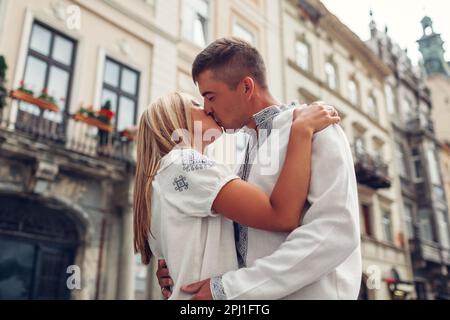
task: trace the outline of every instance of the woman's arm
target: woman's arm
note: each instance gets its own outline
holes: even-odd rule
[[[320,106],[314,106],[303,109],[294,110],[294,120],[292,125],[286,158],[280,175],[270,197],[259,188],[242,180],[234,180],[225,185],[218,194],[213,204],[213,209],[217,212],[232,220],[244,225],[265,230],[290,232],[299,226],[300,215],[308,193],[311,168],[311,153],[312,137],[314,133],[340,120],[332,111]]]

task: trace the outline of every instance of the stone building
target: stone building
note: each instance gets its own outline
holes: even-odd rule
[[[433,299],[445,295],[446,279],[448,260],[449,231],[447,215],[448,209],[446,204],[439,163],[439,145],[434,129],[431,115],[434,108],[429,90],[425,87],[425,77],[419,68],[412,65],[406,51],[402,50],[389,35],[386,27],[384,32],[377,29],[376,23],[373,19],[370,24],[371,38],[367,43],[372,49],[389,67],[392,71],[392,75],[385,81],[385,88],[387,107],[392,128],[395,159],[401,191],[399,198],[406,228],[404,236],[409,245],[414,273],[414,282],[418,299]]]
[[[426,75],[426,84],[430,91],[433,106],[432,117],[437,138],[439,142],[438,147],[440,157],[437,160],[441,167],[442,176],[439,180],[445,185],[434,191],[436,198],[440,199],[442,204],[437,223],[436,231],[438,240],[441,245],[442,254],[441,259],[443,262],[441,274],[443,278],[441,282],[443,297],[450,298],[450,287],[448,271],[450,250],[449,252],[448,236],[443,236],[444,231],[438,231],[444,227],[439,227],[439,221],[443,220],[440,216],[445,213],[444,208],[445,197],[447,200],[447,221],[450,220],[448,206],[450,195],[448,187],[449,167],[450,160],[449,156],[450,134],[449,124],[450,118],[450,61],[445,61],[444,52],[445,54],[444,43],[440,35],[434,29],[432,19],[426,16],[421,21],[423,32],[422,36],[418,41],[419,47],[423,60],[423,68]]]
[[[280,46],[270,46],[279,40],[279,3],[271,0],[249,0],[245,1],[171,0],[164,1],[144,0],[68,0],[16,1],[0,0],[0,53],[7,62],[6,86],[13,97],[0,112],[0,261],[0,298],[143,299],[160,298],[160,292],[154,281],[155,265],[144,267],[132,249],[132,184],[134,169],[133,142],[124,134],[133,127],[142,111],[152,99],[176,89],[200,97],[190,75],[191,65],[196,55],[206,44],[219,37],[235,35],[254,43],[265,57],[274,94],[282,92]],[[115,114],[111,127],[100,127],[82,117],[74,116],[81,108],[99,110],[108,100]],[[80,289],[67,290],[66,281],[76,280],[78,270],[81,280]],[[44,91],[57,100],[50,106],[37,97]],[[234,150],[236,140],[230,136],[223,139],[222,145]],[[214,152],[219,157],[225,157],[226,151],[218,146]],[[25,97],[23,90],[33,90],[35,100]]]
[[[285,67],[284,95],[288,99],[295,99],[309,103],[316,100],[323,100],[337,107],[342,118],[342,125],[352,147],[358,183],[359,196],[363,262],[363,280],[361,291],[361,299],[382,299],[411,298],[415,296],[412,287],[407,285],[399,291],[392,286],[392,279],[398,279],[406,283],[412,283],[413,277],[407,245],[404,240],[403,204],[397,199],[401,193],[397,169],[393,162],[395,155],[392,144],[389,114],[387,110],[384,86],[385,81],[392,73],[388,66],[359,38],[350,30],[319,1],[311,0],[287,1],[283,1],[282,26],[284,33],[282,48]]]

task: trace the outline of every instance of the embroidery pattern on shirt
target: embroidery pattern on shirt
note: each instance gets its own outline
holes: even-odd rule
[[[286,109],[297,106],[295,102],[285,106],[273,106],[265,109],[253,116],[257,127],[260,132],[259,138],[257,142],[255,137],[250,136],[246,151],[246,154],[244,162],[239,169],[238,174],[242,180],[247,181],[251,170],[252,163],[256,156],[258,146],[263,144],[270,135],[273,127],[273,121],[276,116],[282,112],[283,108]],[[248,248],[248,227],[234,222],[235,238],[238,264],[239,268],[246,267],[247,254]],[[261,130],[266,130],[263,134]]]
[[[182,167],[183,171],[188,172],[200,170],[204,170],[212,167],[216,164],[214,160],[212,160],[207,157],[200,154],[196,152],[187,152],[189,153],[184,152],[182,158]]]
[[[270,135],[272,131],[274,118],[283,111],[293,108],[300,105],[295,101],[288,104],[279,106],[272,106],[261,111],[253,116],[257,127],[259,131],[265,130],[265,133],[260,134],[258,141],[255,141],[255,137],[250,136],[249,142],[247,147],[245,160],[239,169],[238,174],[244,181],[248,181],[252,163],[256,156],[258,146],[263,144]],[[248,227],[239,224],[234,222],[235,237],[236,243],[236,248],[239,267],[240,268],[246,267],[246,262],[248,247]]]
[[[182,192],[189,189],[189,185],[187,181],[186,177],[185,177],[181,175],[180,176],[174,179],[173,184],[174,186],[176,191]]]
[[[211,278],[210,287],[211,292],[214,300],[227,300],[227,297],[224,289],[222,280],[222,276],[219,276]]]

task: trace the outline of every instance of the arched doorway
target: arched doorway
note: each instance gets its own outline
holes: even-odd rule
[[[70,299],[70,292],[66,286],[67,276],[67,267],[73,264],[79,240],[79,234],[76,223],[70,215],[64,210],[49,207],[35,200],[11,195],[0,195],[0,299]]]

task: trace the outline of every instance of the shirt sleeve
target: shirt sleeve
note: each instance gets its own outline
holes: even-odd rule
[[[357,190],[353,162],[347,140],[341,128],[337,126],[332,126],[315,135],[313,143],[311,183],[308,198],[311,206],[306,213],[302,226],[293,231],[282,245],[273,254],[255,261],[252,266],[229,272],[220,277],[214,278],[214,288],[220,288],[215,291],[223,294],[215,294],[215,299],[235,299],[240,300],[279,299],[289,295],[317,281],[334,270],[359,248],[360,235],[359,231]]]
[[[171,166],[168,175],[167,188],[168,192],[165,196],[168,203],[184,214],[195,217],[199,217],[216,216],[212,209],[213,202],[222,188],[229,182],[235,179],[240,179],[227,166],[212,159],[194,150],[182,150],[181,155]]]

